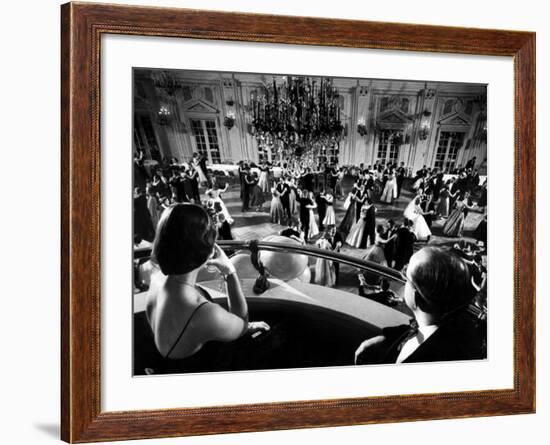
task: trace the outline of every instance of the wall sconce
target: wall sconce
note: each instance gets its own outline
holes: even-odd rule
[[[157,120],[160,125],[164,126],[168,125],[169,122],[171,117],[171,113],[169,109],[165,106],[161,106],[157,114]]]
[[[419,132],[419,136],[420,140],[425,140],[428,138],[430,130],[430,126],[429,123],[425,123],[423,124],[422,124],[420,129]]]
[[[235,123],[235,114],[231,111],[229,111],[225,117],[224,120],[224,126],[229,130],[231,130],[233,127]]]
[[[357,131],[363,138],[366,134],[367,136],[367,127],[364,119],[360,119],[358,122],[357,129]]]

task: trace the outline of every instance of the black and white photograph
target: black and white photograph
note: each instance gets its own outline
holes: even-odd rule
[[[159,69],[133,68],[133,131],[132,138],[133,186],[133,222],[127,223],[133,237],[133,376],[240,371],[487,360],[487,217],[487,84],[440,82],[436,80],[355,78],[308,75]]]

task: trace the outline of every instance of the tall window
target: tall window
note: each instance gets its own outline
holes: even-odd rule
[[[219,164],[221,161],[219,144],[215,120],[202,119],[204,120],[191,120],[191,125],[196,144],[197,149],[200,154],[206,156],[210,164]]]
[[[435,160],[434,167],[444,172],[451,172],[455,169],[458,153],[463,144],[464,138],[464,133],[460,132],[452,132],[442,131],[440,134]]]
[[[143,151],[147,158],[154,159],[158,161],[162,160],[154,129],[150,116],[146,115],[134,115],[134,143],[136,151]]]
[[[402,137],[402,132],[393,130],[382,130],[379,135],[378,141],[377,160],[379,164],[384,165],[397,162],[399,158],[399,150]]]

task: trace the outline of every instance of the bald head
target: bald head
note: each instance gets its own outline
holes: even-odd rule
[[[475,296],[475,290],[472,285],[470,273],[467,265],[462,259],[453,253],[438,247],[425,247],[411,257],[407,271],[408,277],[416,289],[416,304],[422,311],[436,315],[442,315],[470,301]]]

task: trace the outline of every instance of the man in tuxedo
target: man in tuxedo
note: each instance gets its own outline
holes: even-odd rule
[[[247,165],[244,170],[243,177],[243,182],[242,184],[244,187],[241,194],[242,204],[242,212],[247,212],[250,208],[250,202],[251,184],[253,183],[252,178],[250,171],[250,167]]]
[[[301,226],[301,228],[304,233],[304,239],[307,244],[308,241],[309,230],[310,216],[310,209],[306,206],[313,205],[313,203],[310,199],[308,195],[308,190],[302,189],[300,197],[296,199],[300,206],[299,214]]]
[[[396,169],[396,174],[397,190],[398,188],[397,194],[398,198],[400,196],[401,190],[404,180],[406,172],[404,162],[401,162],[400,166]]]
[[[395,238],[390,241],[384,244],[384,252],[388,266],[391,267],[393,262],[395,249]],[[393,219],[389,219],[387,222],[385,235],[384,237],[386,240],[391,238],[396,232],[397,228]]]
[[[180,170],[180,174],[178,176],[174,176],[171,181],[171,184],[175,191],[176,202],[180,203],[189,202],[189,198],[186,192],[185,187],[185,179],[186,179],[184,170]]]
[[[362,238],[360,242],[359,248],[364,249],[375,244],[376,240],[375,236],[376,224],[376,209],[371,198],[366,198],[365,205],[366,211],[364,217],[365,225]]]
[[[314,190],[314,179],[315,179],[314,175],[311,170],[311,168],[307,167],[309,168],[306,168],[305,172],[301,177],[302,183],[304,188],[309,191],[313,192]]]
[[[286,221],[290,221],[291,216],[290,205],[290,187],[283,177],[281,177],[277,186],[277,190],[280,194],[281,202],[284,210]]]
[[[406,281],[404,292],[404,301],[415,317],[410,324],[384,328],[382,334],[365,340],[355,352],[355,364],[376,364],[445,361],[458,360],[474,360],[486,358],[486,324],[481,322],[467,311],[467,307],[474,298],[476,291],[471,282],[471,274],[465,261],[451,252],[438,247],[425,247],[416,253],[411,259],[404,277]]]
[[[337,231],[336,226],[332,225],[327,228],[327,239],[330,243],[333,251],[339,252],[344,243],[344,240],[340,232]],[[335,285],[338,285],[339,279],[339,269],[340,263],[334,260],[335,280]]]
[[[413,253],[414,244],[416,240],[416,236],[412,230],[412,221],[405,219],[402,225],[396,229],[396,237],[394,241],[395,245],[394,252],[394,269],[401,270],[409,261]]]
[[[324,197],[324,189],[321,189],[321,191],[315,195],[316,205],[317,203],[317,209],[319,217],[319,228],[320,230],[324,230],[324,228],[323,221],[326,215],[326,201]]]

